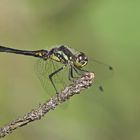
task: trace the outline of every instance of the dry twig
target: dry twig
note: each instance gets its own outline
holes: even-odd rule
[[[39,107],[38,107],[25,115],[24,116],[17,119],[4,126],[0,128],[0,138],[1,138],[13,132],[13,130],[18,129],[16,128],[21,127],[28,124],[29,123],[40,119],[47,113],[51,110],[54,110],[56,106],[66,101],[71,97],[76,94],[79,94],[81,90],[86,89],[90,87],[94,79],[94,73],[85,72],[80,78],[79,78],[74,81],[73,82],[73,83],[66,87],[58,94],[51,98],[47,101],[46,102],[39,105]]]

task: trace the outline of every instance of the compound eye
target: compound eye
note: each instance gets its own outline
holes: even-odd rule
[[[88,61],[88,60],[87,56],[83,53],[80,53],[77,57],[77,63],[79,63],[79,66],[82,67],[86,65]]]

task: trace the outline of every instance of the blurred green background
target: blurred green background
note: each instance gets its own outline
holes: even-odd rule
[[[139,140],[140,138],[140,116],[139,75],[140,67],[139,63],[140,41],[140,27],[139,29],[140,21],[140,1],[136,0],[132,1],[128,0],[76,0],[78,1],[70,0],[39,0],[0,0],[0,44],[15,48],[32,50],[46,48],[58,44],[66,44],[77,50],[86,50],[90,56],[109,64],[113,65],[115,71],[108,80],[104,81],[105,91],[102,95],[97,90],[89,89],[89,94],[86,90],[81,94],[76,96],[71,99],[67,109],[63,109],[57,108],[56,110],[49,113],[41,120],[19,129],[9,136],[5,137],[5,140],[27,140],[32,139],[37,140],[39,139],[44,140],[48,139],[55,140],[86,140]],[[0,127],[12,120],[24,114],[29,111],[40,103],[45,101],[49,98],[46,94],[41,85],[34,72],[34,66],[35,58],[21,56],[1,53],[0,58]]]

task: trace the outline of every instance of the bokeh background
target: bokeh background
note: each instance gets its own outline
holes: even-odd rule
[[[89,94],[86,90],[83,93],[72,98],[66,109],[57,108],[56,110],[49,113],[41,120],[19,129],[9,136],[5,137],[5,140],[28,140],[32,139],[37,140],[39,139],[44,140],[48,139],[55,140],[86,140],[139,140],[140,138],[140,95],[139,91],[140,67],[139,63],[140,41],[140,14],[140,1],[136,0],[133,1],[129,0],[76,0],[52,0],[0,0],[0,44],[15,48],[32,50],[45,48],[47,49],[56,44],[66,44],[77,50],[83,51],[86,50],[89,56],[114,66],[114,71],[108,79],[104,81],[105,90],[103,94],[99,94],[98,90],[89,89]],[[1,53],[0,56],[0,124],[1,126],[18,117],[23,115],[42,102],[46,101],[49,97],[41,86],[41,85],[34,72],[34,64],[36,58],[27,57]],[[105,75],[103,68],[98,70]],[[50,90],[51,86],[47,88]]]

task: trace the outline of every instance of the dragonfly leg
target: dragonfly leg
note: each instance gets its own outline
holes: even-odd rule
[[[71,76],[72,78],[71,73],[71,68],[69,68],[68,76],[68,80],[71,81]]]
[[[76,75],[81,75],[80,71],[81,70],[76,68],[74,67],[73,66],[74,71],[78,74]]]
[[[79,77],[75,76],[74,77],[73,70],[78,74],[76,75],[81,75],[81,72],[80,74],[78,70],[80,69],[77,70],[75,67],[71,67],[69,71],[69,78],[70,82],[72,77],[73,80],[74,78],[78,78]]]
[[[68,80],[70,81],[74,78],[72,66],[71,68],[70,66],[68,76]]]
[[[52,78],[53,78],[53,76],[59,72],[64,69],[65,66],[64,66],[60,68],[55,71],[49,75],[49,78],[56,92],[57,93],[58,93],[57,89]]]

